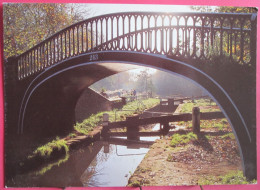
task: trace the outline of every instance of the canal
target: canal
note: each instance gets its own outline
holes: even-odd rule
[[[69,153],[59,160],[45,165],[38,169],[25,174],[17,175],[8,182],[9,187],[65,187],[109,187],[126,186],[130,177],[134,172],[144,157],[155,140],[161,138],[160,136],[154,136],[152,137],[140,137],[139,140],[129,140],[125,137],[116,137],[97,141],[87,146],[86,145],[82,145],[76,149],[70,151]],[[160,124],[148,127],[153,131],[158,131],[160,128]],[[180,102],[174,102],[174,107],[170,109],[173,114]],[[152,112],[143,114],[143,117],[150,117]]]
[[[75,150],[70,151],[70,153],[59,160],[51,163],[49,163],[39,169],[26,174],[16,176],[12,181],[13,186],[28,187],[68,187],[72,186],[77,187],[97,187],[120,186],[126,186],[131,175],[136,169],[155,140],[161,138],[158,136],[154,137],[140,137],[140,140],[136,141],[127,140],[127,139],[123,137],[111,138],[105,141],[103,140],[97,141],[87,146],[83,145]],[[157,123],[152,130],[156,130],[160,127]]]

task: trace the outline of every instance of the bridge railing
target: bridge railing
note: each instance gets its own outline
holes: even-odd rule
[[[18,77],[20,80],[39,72],[57,63],[75,56],[86,53],[96,51],[116,50],[133,51],[160,54],[170,56],[174,58],[187,58],[193,60],[205,60],[210,59],[214,56],[220,56],[225,55],[234,63],[246,65],[251,65],[255,64],[256,18],[255,14],[215,13],[162,13],[140,12],[130,12],[124,13],[112,14],[91,18],[75,24],[68,27],[55,34],[19,56],[18,57]]]

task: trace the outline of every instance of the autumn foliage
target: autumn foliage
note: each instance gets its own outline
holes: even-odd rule
[[[11,56],[19,55],[45,39],[50,36],[64,28],[83,19],[82,18],[81,12],[77,10],[77,6],[73,4],[54,4],[32,3],[11,3],[9,4],[4,4],[3,8],[4,16],[3,14],[4,30],[4,57],[7,58]]]

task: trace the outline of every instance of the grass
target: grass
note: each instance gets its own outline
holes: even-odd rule
[[[199,100],[194,100],[194,103],[190,101],[184,104],[183,105],[181,108],[180,112],[183,113],[192,113],[193,106],[194,107],[205,107],[210,105],[211,106],[216,106],[216,103],[214,102],[211,103],[208,99],[197,99]],[[200,112],[209,112],[220,111],[220,109],[214,108],[201,108]]]
[[[201,129],[215,128],[219,130],[219,131],[223,131],[229,129],[230,127],[229,122],[228,124],[227,119],[214,119],[210,120],[202,120],[200,121],[200,125]],[[184,122],[185,121],[181,121],[176,124],[180,126],[186,126],[184,127],[191,128],[192,126],[192,121],[188,121]]]
[[[177,133],[173,135],[171,140],[170,145],[171,147],[175,147],[179,145],[184,145],[188,143],[193,140],[197,140],[198,139],[196,134],[195,134],[191,132],[190,133],[184,134],[179,134]]]
[[[136,180],[136,181],[131,182],[126,186],[133,187],[140,187],[141,186],[141,182]]]
[[[127,116],[130,116],[135,114],[139,114],[145,110],[153,107],[159,104],[159,99],[149,98],[150,99],[139,101],[134,101],[127,104],[123,106],[122,110],[128,110],[126,111],[114,110],[110,111],[100,112],[96,114],[91,115],[90,117],[85,119],[82,123],[77,123],[74,127],[75,130],[83,134],[87,135],[95,127],[102,124],[103,113],[104,114],[105,113],[109,114],[109,120],[110,122],[119,121],[125,120]],[[115,116],[116,113],[116,118]]]
[[[71,138],[73,138],[77,136],[75,133],[70,133],[68,136]]]
[[[136,172],[139,172],[144,173],[152,171],[152,169],[150,168],[146,168],[138,167],[136,170]]]
[[[228,133],[222,136],[219,137],[222,139],[233,139],[234,140],[235,139],[235,135],[232,133]]]
[[[67,152],[69,151],[69,148],[65,140],[63,139],[58,138],[60,137],[55,137],[57,138],[52,141],[48,143],[37,148],[33,153],[34,154],[28,157],[31,158],[37,155],[39,155],[43,157],[49,157],[54,150],[55,149],[61,150],[63,147],[66,153]]]
[[[74,127],[74,129],[78,132],[82,134],[88,135],[96,126],[101,125],[104,113],[108,113],[110,117],[109,116],[109,121],[113,122],[114,120],[115,122],[115,110],[111,111],[101,112],[92,115],[81,123],[77,123]],[[123,120],[127,117],[125,116],[130,116],[134,114],[139,113],[145,110],[153,107],[159,104],[159,99],[155,99],[151,98],[149,99],[141,101],[143,102],[138,101],[134,101],[127,104],[121,109],[126,110],[131,110],[133,111],[123,112],[118,112],[117,114],[119,119],[117,120]],[[60,137],[55,137],[57,138],[48,143],[39,147],[34,151],[33,150],[33,154],[28,156],[29,160],[37,155],[43,157],[49,157],[55,149],[61,150],[63,147],[66,153],[69,151],[69,146],[67,145],[67,141],[64,139],[60,139]],[[66,137],[73,138],[77,136],[76,132],[72,132]]]
[[[244,175],[243,176],[243,172],[238,170],[239,171],[233,171],[223,176],[210,176],[199,179],[198,182],[199,185],[208,185],[225,184],[256,184],[256,180],[248,181]]]
[[[214,126],[214,127],[220,129],[218,130],[223,131],[224,125],[221,123],[216,123]]]

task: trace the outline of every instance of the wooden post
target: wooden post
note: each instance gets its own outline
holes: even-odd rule
[[[109,130],[108,128],[109,120],[109,114],[105,113],[103,115],[103,125],[102,123],[103,128],[101,134],[102,137],[107,137],[107,134]]]
[[[106,142],[104,144],[104,153],[109,153],[109,144],[110,143]]]
[[[174,106],[174,98],[169,98],[168,101],[168,106],[171,106],[169,107]]]
[[[192,112],[192,122],[193,132],[196,133],[200,133],[200,108],[198,107],[193,107]]]
[[[161,130],[164,135],[168,134],[168,133],[170,129],[169,123],[167,122],[162,124],[163,126],[163,128]]]
[[[128,116],[130,117],[126,117],[126,121],[129,121],[130,123],[127,127],[127,139],[132,140],[139,140],[139,136],[138,138],[137,133],[139,132],[139,128],[138,123],[139,116]]]
[[[121,97],[122,101],[122,105],[126,105],[126,97]]]

